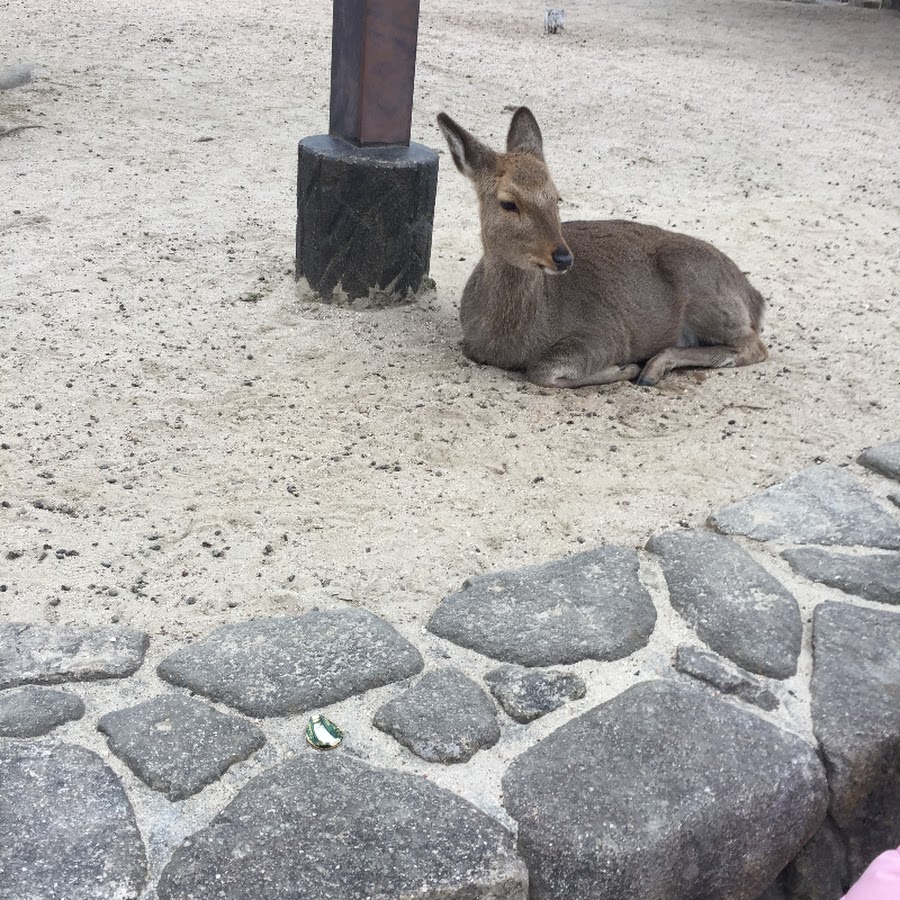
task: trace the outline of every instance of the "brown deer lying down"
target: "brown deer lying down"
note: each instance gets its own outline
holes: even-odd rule
[[[628,221],[581,221],[561,223],[558,210],[559,195],[544,162],[541,131],[532,113],[523,106],[513,114],[505,153],[495,153],[443,113],[437,117],[457,168],[473,182],[478,196],[484,254],[464,288],[460,309],[464,354],[473,361],[513,370],[524,370],[528,379],[543,386],[576,387],[636,378],[638,385],[654,385],[672,368],[740,366],[764,361],[768,353],[758,334],[765,300],[730,259],[709,244],[693,237]]]

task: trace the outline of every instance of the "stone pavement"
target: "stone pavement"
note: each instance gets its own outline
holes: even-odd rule
[[[155,696],[98,714],[94,694],[113,678],[126,685],[145,671],[149,637],[122,627],[90,628],[20,624],[0,626],[0,900],[286,900],[290,898],[468,900],[679,898],[686,900],[835,900],[875,854],[900,842],[900,608],[900,514],[868,490],[884,477],[900,481],[900,441],[862,454],[860,463],[878,473],[865,483],[851,468],[815,466],[711,516],[709,531],[674,531],[653,536],[644,553],[609,545],[545,564],[473,578],[439,604],[427,627],[435,638],[501,662],[479,680],[451,664],[426,669],[422,653],[390,625],[360,609],[257,620],[220,628],[196,643],[172,649],[149,677]],[[394,768],[373,766],[348,744],[320,752],[298,742],[291,757],[241,780],[241,762],[264,757],[275,728],[380,688],[388,692],[371,720],[397,743]],[[641,651],[662,627],[672,631],[670,666],[657,677],[643,677],[605,702],[579,707],[553,730],[527,737],[543,717],[584,699],[589,686],[571,667],[580,661],[637,666]],[[413,756],[464,771],[497,751],[501,737],[518,728],[528,747],[503,767],[503,810],[495,815],[402,764]],[[103,734],[111,752],[136,778],[129,786],[97,752],[52,734],[80,720]],[[187,835],[175,834],[180,806],[205,793],[215,808]],[[215,790],[231,776],[239,780],[230,795]]]

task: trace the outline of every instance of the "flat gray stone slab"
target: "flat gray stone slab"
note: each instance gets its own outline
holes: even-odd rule
[[[425,675],[413,686],[377,710],[372,722],[377,728],[389,734],[421,758],[434,762],[457,763],[468,761],[478,750],[494,745],[501,736],[494,702],[475,682],[456,669],[446,668]]]
[[[417,674],[423,667],[422,655],[391,626],[365,610],[349,609],[337,612],[311,612],[301,616],[259,619],[221,627],[201,641],[176,651],[161,662],[157,671],[162,678],[256,717],[292,715],[334,703],[346,698]]]
[[[831,795],[830,814],[841,831],[848,849],[851,874],[854,878],[883,848],[900,845],[900,646],[900,613],[886,610],[871,610],[829,601],[815,608],[813,624],[813,673],[811,687],[812,727],[822,747],[828,770]]]
[[[810,579],[872,601],[894,604],[900,604],[900,552],[886,552],[861,556],[809,547],[786,550],[781,554],[789,563],[793,570]]]
[[[761,492],[727,507],[710,517],[710,522],[718,531],[728,534],[738,534],[759,540],[781,540],[798,544],[856,545],[900,550],[900,527],[896,519],[879,506],[858,479],[837,466],[823,465],[808,468]]]
[[[158,900],[244,900],[255,897],[276,900],[307,898],[362,900],[527,900],[528,874],[515,852],[513,838],[498,822],[455,795],[422,778],[374,768],[339,750],[327,752],[310,751],[251,781],[210,825],[187,840],[174,854],[162,873],[158,888]]]
[[[675,668],[679,671],[713,685],[723,693],[735,696],[770,712],[779,706],[778,698],[757,679],[723,660],[713,653],[688,645],[680,645],[676,652]]]
[[[858,462],[866,467],[896,480],[900,480],[900,441],[894,441],[866,451],[859,456]]]
[[[0,689],[31,683],[54,683],[130,676],[141,666],[149,641],[148,634],[123,627],[92,627],[56,626],[18,623],[0,625]]]
[[[845,888],[851,881],[846,869],[845,854],[842,840],[830,819],[826,818],[822,826],[780,875],[767,892],[762,895],[758,900],[839,900],[844,896]]]
[[[508,665],[495,669],[484,676],[489,685],[491,692],[507,714],[520,723],[528,723],[562,706],[568,701],[584,697],[586,693],[586,684],[577,674],[561,671],[529,669]]]
[[[84,715],[85,709],[84,704],[80,698],[70,693],[36,686],[29,686],[0,693],[0,737],[28,738],[45,735],[54,728],[67,722],[79,719]]]
[[[519,823],[518,846],[531,874],[531,897],[543,900],[608,900],[612,898],[670,898],[674,900],[753,900],[767,887],[822,823],[828,791],[823,769],[813,748],[756,716],[694,687],[662,681],[640,684],[561,727],[516,760],[502,781],[507,809]]]
[[[236,762],[244,760],[265,744],[263,732],[243,719],[220,712],[204,702],[177,695],[161,696],[127,709],[108,713],[99,720],[98,729],[107,735],[109,746],[147,786],[164,793],[172,801],[185,799],[219,778]]]
[[[720,535],[703,531],[673,531],[654,536],[647,544],[647,549],[658,555],[668,585],[671,604],[696,630],[701,639],[711,648],[751,672],[782,679],[795,674],[802,639],[802,622],[797,602],[778,580],[764,569],[738,544]]]
[[[638,559],[635,550],[606,546],[549,563],[469,578],[460,591],[443,599],[426,627],[439,636],[502,661],[527,666],[544,666],[574,663],[584,659],[613,660],[626,656],[646,645],[655,626],[656,614],[651,598],[638,579]]]
[[[4,900],[136,900],[146,881],[145,852],[131,806],[117,777],[96,754],[80,746],[0,740],[0,896]]]

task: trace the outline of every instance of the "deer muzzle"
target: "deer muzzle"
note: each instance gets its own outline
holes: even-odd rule
[[[570,249],[563,244],[559,244],[552,253],[552,259],[557,272],[561,273],[565,272],[572,266],[574,259]]]

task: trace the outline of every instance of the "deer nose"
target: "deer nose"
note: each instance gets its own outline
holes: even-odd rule
[[[558,271],[566,271],[573,265],[573,257],[568,248],[563,245],[559,245],[552,253],[552,259]]]

